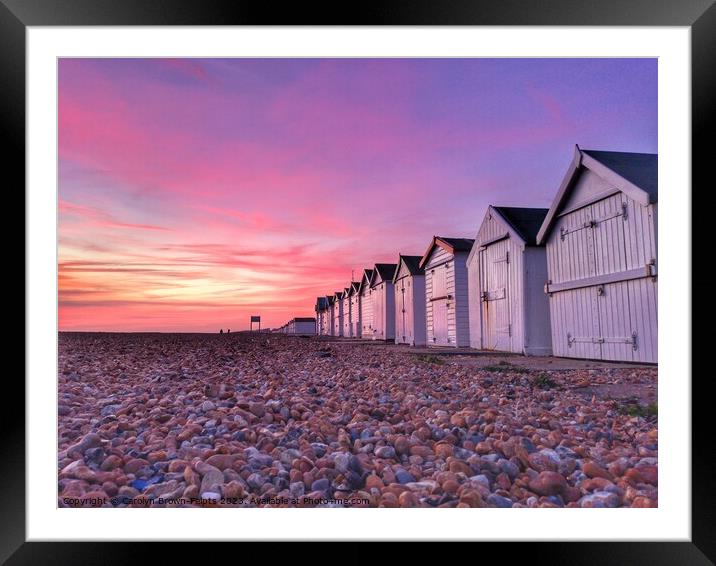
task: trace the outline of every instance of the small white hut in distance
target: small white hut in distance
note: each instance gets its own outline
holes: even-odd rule
[[[373,330],[372,339],[379,340],[394,340],[395,336],[395,302],[393,278],[397,264],[389,264],[379,263],[375,265],[371,286],[373,301],[373,319],[372,317]]]
[[[338,337],[343,336],[343,310],[342,291],[336,291],[333,296],[333,329],[332,336]]]
[[[371,286],[371,282],[373,277],[374,269],[364,269],[363,275],[360,284],[360,292],[361,338],[372,338],[373,332],[373,298]]]
[[[576,146],[573,159],[537,237],[537,243],[546,245],[548,280],[545,290],[549,295],[553,351],[556,356],[640,362],[657,362],[657,238],[658,156],[654,154],[583,150]]]
[[[540,208],[522,208],[489,206],[467,260],[469,292],[470,344],[472,348],[521,353],[527,355],[549,355],[551,351],[551,338],[549,316],[549,304],[544,292],[544,284],[547,279],[545,247],[536,245],[536,236],[549,210]]]
[[[359,338],[362,336],[361,323],[361,305],[360,282],[351,282],[349,293],[350,311],[351,315],[350,330],[350,337]]]
[[[395,342],[418,346],[426,346],[425,297],[425,280],[424,271],[420,266],[421,256],[409,256],[400,254],[393,281],[395,296]]]
[[[307,317],[298,317],[290,320],[286,325],[286,334],[307,336],[316,334],[316,319]]]
[[[350,287],[346,287],[343,291],[341,297],[342,302],[343,318],[343,330],[342,337],[352,337],[352,330],[351,326],[352,320],[352,314],[350,308],[351,305],[350,300]]]
[[[425,272],[426,298],[426,316],[427,346],[470,347],[468,293],[468,281],[466,260],[475,240],[464,238],[449,238],[434,236],[427,250],[421,259],[420,266]]]

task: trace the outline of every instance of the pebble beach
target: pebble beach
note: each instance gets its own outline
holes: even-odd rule
[[[657,367],[653,366],[537,367],[518,355],[489,360],[474,356],[421,354],[406,348],[356,341],[245,332],[226,334],[59,333],[58,370],[58,506],[147,507],[654,507],[658,505]]]

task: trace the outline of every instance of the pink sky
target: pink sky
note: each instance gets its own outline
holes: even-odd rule
[[[575,142],[586,148],[656,152],[656,60],[325,59],[62,59],[59,68],[59,330],[160,331],[210,331],[247,329],[250,314],[261,314],[264,326],[278,326],[294,316],[312,316],[316,297],[345,287],[355,273],[377,262],[395,262],[398,253],[421,254],[434,234],[473,238],[487,205],[548,206],[569,162]]]

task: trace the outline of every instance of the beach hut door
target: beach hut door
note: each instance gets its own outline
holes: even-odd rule
[[[505,351],[510,351],[511,333],[511,326],[508,295],[508,281],[509,261],[508,240],[505,239],[488,246],[480,253],[481,257],[480,266],[482,274],[482,292],[483,348],[492,350]]]
[[[406,343],[406,307],[405,292],[406,292],[404,280],[401,280],[400,283],[398,302],[399,302],[399,314],[398,321],[399,327],[396,336],[400,336],[402,338],[401,342]]]
[[[442,265],[434,268],[432,272],[432,308],[433,344],[442,345],[448,345],[448,309],[447,305],[448,301],[447,290],[446,266]]]

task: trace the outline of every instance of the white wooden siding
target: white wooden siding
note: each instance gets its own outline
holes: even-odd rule
[[[362,336],[361,319],[361,295],[356,293],[350,297],[351,305],[351,336],[359,338]]]
[[[503,219],[497,211],[489,207],[478,232],[468,262],[470,334],[470,345],[475,348],[508,351],[530,355],[547,355],[551,353],[551,342],[548,299],[544,294],[544,284],[547,278],[545,247],[526,246],[523,240]],[[504,298],[495,298],[495,292],[503,288]],[[498,286],[496,269],[504,279]],[[491,300],[483,301],[482,295],[486,291]],[[525,257],[529,253],[529,262]]]
[[[343,336],[343,303],[342,299],[338,299],[334,302],[333,309],[333,334],[331,335],[338,337]]]
[[[395,342],[421,346],[425,346],[425,275],[412,275],[402,266],[395,284]]]
[[[364,338],[372,338],[373,332],[373,294],[367,283],[361,291],[361,336]]]
[[[373,302],[373,318],[372,316],[374,331],[371,338],[378,340],[393,340],[395,337],[395,306],[394,287],[392,281],[383,281],[372,288]]]
[[[346,296],[342,298],[343,308],[343,337],[352,337],[352,315],[350,297]]]
[[[427,344],[437,346],[469,347],[470,341],[467,270],[466,265],[467,252],[459,252],[454,256],[437,245],[433,250],[425,265],[425,279]],[[446,295],[452,295],[452,299],[433,301],[431,299]],[[438,270],[443,270],[444,276],[444,293],[442,287],[443,276]],[[436,281],[441,288],[433,287]],[[434,280],[437,272],[437,281]]]
[[[564,208],[568,212],[557,218],[547,241],[547,257],[548,275],[552,284],[573,282],[590,277],[619,274],[629,270],[643,269],[646,275],[647,264],[656,262],[656,205],[642,205],[614,189],[592,172],[584,170]],[[555,355],[610,360],[653,362],[658,361],[657,310],[657,277],[643,277],[626,281],[618,281],[550,293],[553,348]],[[603,193],[604,198],[592,202],[588,201]],[[580,202],[589,202],[585,207],[577,208]],[[636,348],[631,341],[636,337]]]

